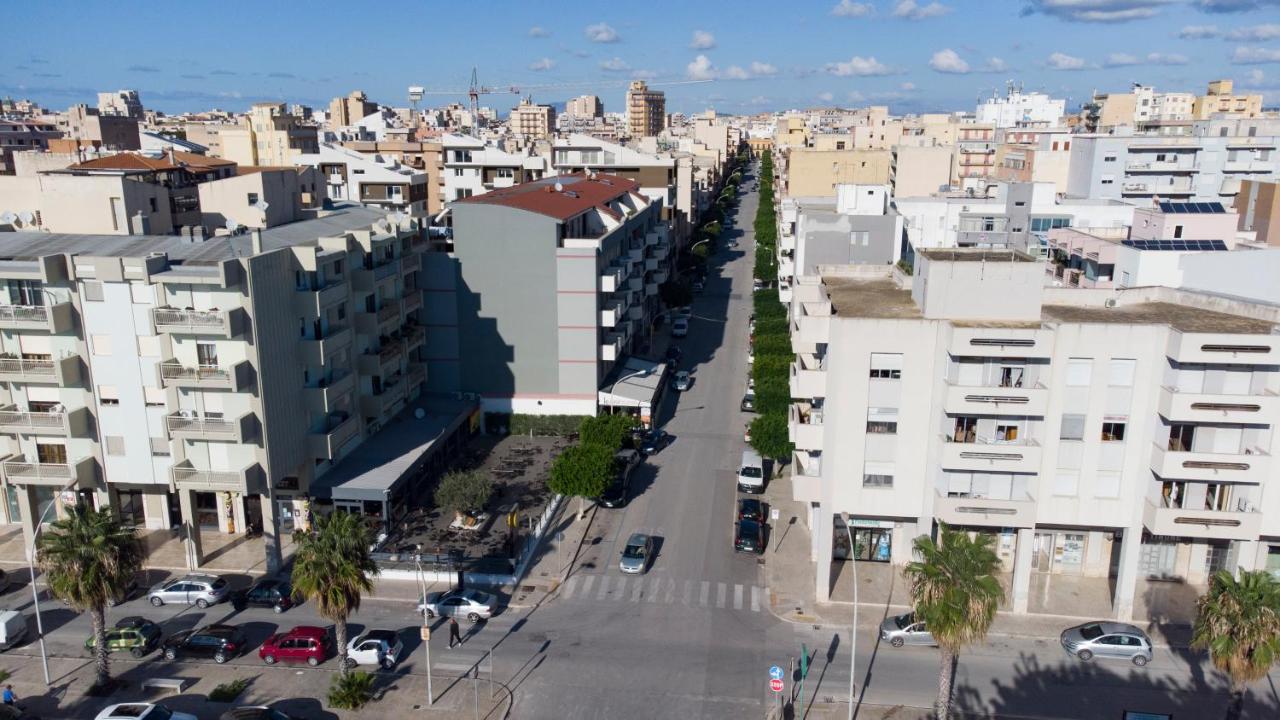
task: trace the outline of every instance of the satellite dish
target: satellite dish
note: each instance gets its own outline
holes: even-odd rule
[[[31,224],[34,220],[34,214],[29,211],[22,211],[18,216],[21,221],[25,224]]]
[[[256,207],[261,210],[265,212],[270,206],[268,202],[263,200],[261,200],[256,203]]]
[[[0,222],[3,222],[5,224],[12,224],[19,218],[16,214],[11,211],[7,211],[0,215]]]
[[[557,192],[562,192],[564,189],[564,187],[561,183],[557,182],[554,186],[554,190]]]
[[[415,409],[414,414],[415,418],[421,420],[426,417],[426,413],[424,409],[419,407]]]

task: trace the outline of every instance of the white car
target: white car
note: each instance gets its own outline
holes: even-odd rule
[[[689,328],[689,322],[687,318],[677,318],[673,323],[671,327],[671,336],[679,338],[687,336]]]
[[[144,703],[122,703],[107,707],[96,716],[95,720],[199,720],[196,716],[189,714],[170,710],[162,704]]]
[[[687,390],[691,387],[692,381],[691,374],[687,371],[678,371],[674,377],[674,390],[683,392]]]
[[[395,666],[403,652],[403,645],[395,631],[374,629],[367,631],[350,641],[347,648],[348,666],[353,667],[357,665],[377,665],[389,670]]]
[[[491,617],[494,609],[494,598],[489,594],[474,590],[455,590],[444,593],[438,592],[429,593],[417,607],[418,613],[424,613],[428,619],[438,615],[442,617],[464,617],[473,623]]]

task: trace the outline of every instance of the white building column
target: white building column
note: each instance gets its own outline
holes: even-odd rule
[[[1014,613],[1023,614],[1028,611],[1029,599],[1029,588],[1032,569],[1034,534],[1034,528],[1021,528],[1017,530],[1012,585],[1012,605]]]
[[[1238,541],[1236,549],[1236,567],[1230,569],[1238,576],[1240,571],[1252,571],[1266,567],[1259,561],[1260,553],[1264,546],[1257,540]]]
[[[194,570],[199,568],[203,561],[201,537],[196,515],[195,491],[178,488],[177,493],[179,498],[183,527],[183,541],[186,553],[186,559],[189,569]]]
[[[282,565],[282,555],[279,524],[278,524],[276,499],[269,493],[264,493],[260,498],[262,521],[262,528],[266,567],[268,575],[274,575],[280,572]]]
[[[1116,620],[1129,621],[1133,619],[1134,603],[1140,556],[1142,534],[1140,529],[1128,528],[1123,533],[1121,544],[1120,560],[1117,572],[1115,593],[1113,603]]]
[[[824,504],[820,504],[815,512],[813,534],[816,544],[815,573],[815,597],[818,602],[827,602],[830,598],[833,532],[833,521],[832,514]]]

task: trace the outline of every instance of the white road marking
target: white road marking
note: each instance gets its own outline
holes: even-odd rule
[[[743,606],[743,586],[740,584],[736,584],[734,591],[734,610],[741,610]]]
[[[587,575],[585,580],[582,586],[582,590],[585,596],[589,594],[594,583],[596,576],[594,575]]]
[[[648,602],[653,603],[657,602],[660,596],[660,592],[661,579],[656,577],[651,580],[647,598]]]
[[[596,599],[599,600],[604,600],[608,592],[610,581],[610,576],[605,575],[601,577],[601,586],[599,589]]]
[[[639,601],[644,589],[644,582],[643,578],[636,578],[634,586],[631,593],[630,601],[634,603]]]
[[[760,612],[760,602],[761,588],[758,586],[752,586],[751,599],[751,608],[752,612]]]
[[[725,608],[726,600],[726,595],[727,589],[725,583],[722,582],[717,584],[717,594],[716,607],[720,609]]]
[[[709,598],[709,581],[701,581],[699,600],[699,605],[703,607],[707,605]]]
[[[691,604],[692,581],[688,580],[685,580],[682,598],[682,603],[687,606]]]
[[[562,596],[565,599],[570,599],[575,591],[577,578],[576,576],[571,578],[566,582]]]

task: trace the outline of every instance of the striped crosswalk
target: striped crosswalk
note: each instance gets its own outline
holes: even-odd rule
[[[761,586],[701,580],[680,580],[667,577],[647,576],[617,576],[589,574],[571,576],[559,591],[559,599],[567,601],[624,602],[675,605],[742,611],[761,612],[767,603],[767,590]]]

